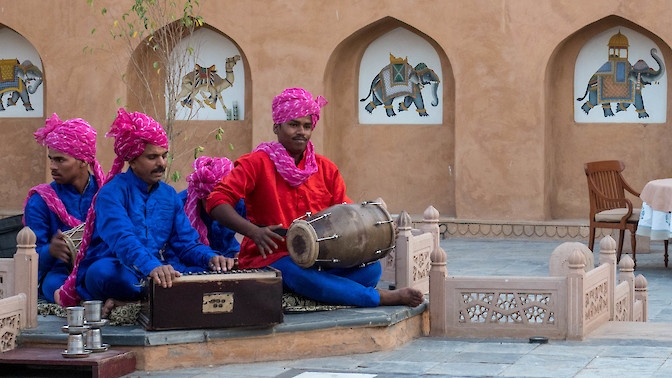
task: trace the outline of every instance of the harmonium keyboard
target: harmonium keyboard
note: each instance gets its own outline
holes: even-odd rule
[[[146,330],[192,329],[242,327],[266,327],[283,322],[282,301],[282,279],[280,271],[269,267],[263,269],[237,270],[222,272],[207,272],[192,274],[186,273],[174,279],[171,288],[164,288],[154,282],[151,278],[146,281],[141,309],[140,322]]]

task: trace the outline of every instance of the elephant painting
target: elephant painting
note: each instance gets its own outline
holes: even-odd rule
[[[614,116],[610,102],[616,102],[616,112],[626,111],[633,103],[639,118],[645,118],[649,116],[644,107],[643,97],[641,92],[644,86],[649,85],[659,80],[665,72],[665,66],[663,62],[657,55],[657,50],[653,47],[649,52],[659,66],[657,70],[651,69],[644,60],[640,60],[633,66],[624,58],[611,57],[590,79],[583,97],[576,99],[581,102],[588,96],[588,100],[580,107],[587,115],[597,104],[602,104],[604,117]]]
[[[5,107],[3,106],[2,99],[5,93],[11,94],[7,100],[7,106],[15,106],[20,98],[27,112],[34,110],[31,105],[29,95],[35,93],[43,81],[43,73],[37,66],[33,65],[31,61],[27,60],[20,64],[18,59],[6,59],[0,61],[0,111],[4,111]]]
[[[432,83],[432,106],[436,106],[439,104],[438,93],[438,88],[440,80],[437,74],[423,63],[419,63],[414,67],[407,63],[407,59],[394,58],[390,53],[390,64],[386,66],[373,78],[368,95],[359,101],[364,102],[370,97],[372,97],[371,101],[366,105],[365,109],[371,114],[378,105],[384,105],[385,110],[388,117],[396,116],[393,107],[393,101],[397,98],[403,97],[403,101],[399,103],[398,111],[407,111],[414,104],[419,116],[428,116],[421,91],[424,85]]]
[[[221,94],[223,90],[232,86],[234,82],[233,66],[241,59],[240,55],[236,55],[226,59],[226,63],[225,67],[226,73],[226,77],[222,78],[218,75],[214,65],[207,67],[202,67],[196,63],[195,69],[182,78],[181,90],[177,97],[179,99],[185,98],[181,102],[183,106],[191,108],[193,104],[194,97],[199,93],[204,97],[205,104],[215,109],[218,98],[225,111],[226,109]],[[195,100],[200,103],[200,100]]]

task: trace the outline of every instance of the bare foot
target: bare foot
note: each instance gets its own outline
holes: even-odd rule
[[[108,298],[103,306],[101,313],[101,317],[103,318],[107,318],[114,308],[125,305],[133,303],[140,303],[137,301],[123,301],[111,298]]]
[[[61,305],[60,295],[61,289],[61,287],[54,292],[54,302],[59,305]]]
[[[411,288],[402,288],[404,289],[392,290],[387,290],[379,289],[380,299],[379,305],[406,305],[412,307],[416,307],[424,302],[424,296],[419,290]]]

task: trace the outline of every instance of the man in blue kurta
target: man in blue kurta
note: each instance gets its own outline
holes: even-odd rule
[[[235,232],[215,221],[205,212],[205,201],[217,183],[227,176],[233,167],[233,163],[225,157],[215,157],[201,156],[192,163],[194,170],[187,178],[188,188],[179,193],[186,213],[191,225],[196,229],[200,236],[200,241],[226,257],[236,258],[240,250],[240,244],[235,237]],[[242,217],[246,218],[246,208],[242,198],[235,206],[236,213]]]
[[[95,224],[94,231],[88,237],[86,230],[80,254],[84,255],[75,274],[77,294],[83,299],[94,299],[107,300],[103,310],[104,315],[121,302],[140,300],[142,288],[141,282],[148,276],[156,283],[168,288],[172,286],[172,281],[185,272],[200,272],[208,269],[220,271],[231,269],[234,260],[217,254],[210,248],[198,242],[198,234],[190,225],[176,191],[162,181],[167,163],[168,141],[162,127],[150,117],[140,113],[127,113],[121,108],[107,136],[114,135],[116,158],[106,184],[101,188],[93,206],[95,210],[87,219],[87,227],[90,222]],[[124,161],[129,161],[129,169],[124,173],[117,174],[124,165]],[[71,297],[67,284],[63,289],[67,297]]]
[[[81,224],[84,220],[93,198],[104,178],[102,170],[95,158],[96,152],[96,131],[84,120],[79,118],[61,121],[55,113],[46,122],[44,127],[35,132],[34,137],[39,144],[47,147],[51,174],[54,181],[50,184],[41,184],[31,189],[24,205],[24,223],[36,234],[36,248],[39,256],[38,273],[38,291],[40,296],[50,302],[54,302],[54,291],[62,285],[72,267],[72,256],[61,233]],[[93,177],[89,172],[89,164],[94,173]]]

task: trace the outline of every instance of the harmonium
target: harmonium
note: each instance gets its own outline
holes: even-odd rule
[[[246,327],[266,327],[283,322],[282,301],[282,279],[280,271],[269,267],[261,269],[237,270],[222,272],[207,272],[192,274],[186,273],[174,279],[171,288],[164,288],[154,282],[151,278],[146,281],[139,320],[146,330],[159,330]]]

